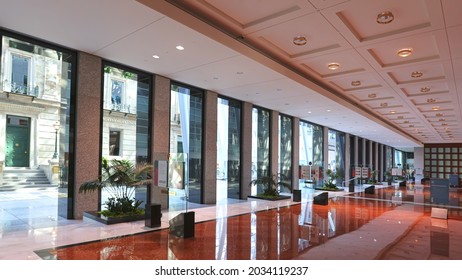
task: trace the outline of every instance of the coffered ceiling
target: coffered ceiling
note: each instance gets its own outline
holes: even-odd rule
[[[146,0],[97,0],[67,1],[51,0],[33,1],[19,0],[11,1],[1,0],[0,26],[154,73],[238,99],[405,150],[427,143],[462,143],[462,77],[462,1],[448,0],[263,0],[188,0],[176,1]],[[392,12],[393,20],[386,24],[377,23],[377,16],[383,12]],[[397,56],[398,50],[410,49],[412,53],[406,57]],[[180,43],[186,49],[180,52],[173,48]],[[337,64],[337,69],[329,69],[328,64]]]

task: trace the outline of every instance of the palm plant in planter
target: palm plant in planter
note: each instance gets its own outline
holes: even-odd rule
[[[137,187],[152,183],[151,173],[153,166],[146,163],[134,164],[130,161],[126,160],[113,159],[109,161],[104,157],[102,160],[102,174],[99,179],[86,182],[80,185],[79,192],[82,193],[91,192],[104,189],[109,193],[109,198],[105,203],[107,210],[100,211],[99,213],[107,217],[117,217],[143,215],[145,210],[139,208],[143,201],[132,198]]]
[[[333,181],[341,176],[339,174],[329,169],[326,170],[327,179],[323,186],[324,187],[322,187],[318,189],[331,191],[340,190]]]
[[[278,187],[285,187],[292,191],[292,186],[288,183],[284,175],[280,174],[273,174],[270,176],[263,176],[253,180],[249,182],[249,187],[256,185],[261,185],[263,188],[263,192],[256,195],[256,197],[270,199],[277,199],[282,197],[279,192]]]

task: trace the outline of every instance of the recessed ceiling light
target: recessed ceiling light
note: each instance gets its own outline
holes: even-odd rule
[[[410,124],[412,125],[409,125],[410,128],[414,127],[414,125]]]
[[[305,36],[296,36],[295,38],[294,36],[293,43],[298,46],[302,46],[306,44],[307,42],[307,40]]]
[[[235,73],[238,75],[241,75],[245,72],[239,71]]]
[[[411,55],[413,51],[413,49],[411,48],[403,48],[405,49],[400,49],[397,53],[397,55],[404,58],[405,57],[407,57]]]
[[[403,119],[405,117],[401,116],[396,117],[399,119]]]
[[[383,107],[387,107],[388,105],[388,103],[384,102],[385,103],[381,103],[380,106]]]
[[[391,114],[395,114],[397,112],[395,110],[391,110],[390,112]]]
[[[340,65],[337,63],[332,63],[328,64],[328,69],[332,70],[336,70],[339,69]]]
[[[313,112],[309,111],[308,114],[311,114]]]
[[[361,85],[361,82],[359,81],[352,81],[351,84],[353,86],[357,86]]]
[[[439,121],[441,122],[445,121],[445,118],[440,118]]]
[[[411,77],[414,78],[418,78],[423,76],[423,73],[418,71],[415,71],[411,73]]]
[[[184,50],[184,47],[180,45],[179,45],[175,47],[177,48],[175,49],[180,50]]]
[[[152,57],[156,59],[159,59],[161,57],[157,55],[153,55]]]
[[[436,111],[439,110],[439,106],[434,106],[433,105],[432,110]]]
[[[374,93],[370,94],[368,94],[368,97],[371,98],[376,98],[377,95]]]
[[[432,103],[436,102],[436,99],[432,98],[428,98],[430,99],[427,99],[427,103]]]
[[[408,121],[404,121],[404,124],[408,124],[410,122]]]
[[[443,123],[440,125],[444,126],[447,126],[447,123]]]
[[[329,112],[332,110],[328,109],[325,111]]]
[[[436,115],[434,116],[441,117],[443,116],[443,113],[436,113]]]
[[[428,87],[423,87],[419,90],[423,93],[426,93],[430,91],[430,88]]]
[[[377,15],[377,23],[382,24],[386,24],[391,23],[394,19],[394,15],[389,11],[385,11],[380,13]]]

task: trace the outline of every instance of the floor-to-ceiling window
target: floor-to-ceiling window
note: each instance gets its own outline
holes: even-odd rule
[[[59,185],[59,199],[51,206],[59,210],[54,212],[65,218],[73,218],[73,207],[72,200],[74,189],[72,176],[74,157],[73,151],[74,119],[76,56],[73,52],[45,43],[0,30],[1,42],[1,61],[0,94],[5,98],[0,98],[0,146],[0,159],[4,160],[5,172],[18,172],[8,169],[18,167],[27,168],[43,174],[47,178],[42,187]],[[26,182],[34,180],[23,174],[12,175]],[[31,189],[27,184],[25,189]]]
[[[309,123],[304,121],[300,121],[299,130],[299,141],[300,145],[299,154],[299,164],[301,165],[308,166],[309,170],[310,177],[307,181],[311,183],[312,182],[316,185],[322,184],[321,180],[322,178],[323,156],[323,127]],[[305,186],[305,178],[299,181],[300,186]]]
[[[278,145],[279,151],[279,159],[278,163],[279,167],[278,171],[281,176],[281,181],[282,181],[292,186],[292,160],[293,134],[292,130],[293,122],[291,117],[283,115],[279,115],[279,141]],[[290,192],[290,189],[284,188],[279,190],[281,192]]]
[[[345,176],[344,171],[345,173],[345,134],[341,132],[329,129],[328,132],[328,168],[335,173],[337,178],[336,183],[338,186],[344,180]]]
[[[389,172],[391,176],[391,170],[393,167],[393,148],[389,146],[385,146],[385,159],[384,157],[385,163],[385,168],[386,172]]]
[[[241,146],[241,102],[224,98],[218,98],[217,105],[217,202],[221,200],[230,198],[239,199],[240,197],[240,164],[241,156],[240,152]]]
[[[171,89],[170,130],[170,147],[169,170],[169,207],[172,208],[182,208],[187,207],[186,201],[197,203],[202,203],[202,148],[203,126],[203,91],[194,88],[177,84],[172,84]]]
[[[125,160],[129,161],[135,166],[141,163],[150,162],[149,142],[150,136],[150,123],[149,110],[151,86],[151,76],[142,72],[109,62],[103,62],[103,107],[102,140],[101,156],[109,161],[113,159]],[[132,198],[142,202],[141,207],[148,203],[147,190],[146,186],[136,188]],[[105,208],[105,204],[110,193],[103,190],[101,197],[102,208]]]
[[[252,169],[251,171],[252,175],[252,179],[255,179],[266,176],[271,176],[270,165],[270,111],[262,108],[254,107],[252,111]],[[262,186],[258,185],[253,185],[251,191],[251,195],[254,195],[262,193]]]

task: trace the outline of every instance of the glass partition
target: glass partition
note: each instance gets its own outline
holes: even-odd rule
[[[202,127],[203,97],[202,92],[196,89],[172,83],[171,88],[170,129],[170,168],[174,165],[181,169],[176,174],[182,175],[181,180],[181,184],[178,184],[179,181],[169,181],[169,187],[172,191],[169,194],[169,208],[174,209],[182,209],[186,206],[185,201],[201,204],[202,202]]]
[[[300,121],[300,130],[299,135],[300,139],[299,141],[300,145],[299,154],[299,164],[309,166],[310,174],[310,178],[307,182],[320,186],[322,182],[323,154],[323,128],[320,126],[312,124],[302,121]],[[301,179],[298,185],[307,187],[306,183],[304,179]]]
[[[108,62],[104,62],[103,67],[103,112],[102,135],[102,142],[101,157],[110,161],[114,159],[121,160],[127,160],[135,166],[142,163],[150,163],[149,140],[150,123],[149,112],[151,80],[150,75],[122,66]],[[147,189],[146,185],[136,188],[130,199],[137,200],[141,202],[140,208],[144,209],[147,202],[148,204]],[[111,195],[108,191],[103,190],[101,194],[101,209],[106,209],[106,203]]]
[[[284,115],[279,115],[279,173],[281,176],[281,181],[282,181],[292,186],[292,147],[293,143],[292,130],[292,118]],[[284,187],[278,190],[281,192],[291,192],[289,188]]]
[[[27,38],[0,29],[1,42],[0,107],[0,165],[13,168],[19,167],[30,169],[46,177],[43,184],[51,186],[59,186],[58,211],[59,216],[73,219],[73,203],[72,199],[74,191],[73,178],[73,169],[74,155],[73,151],[75,87],[75,79],[76,55],[72,52],[50,44]],[[25,174],[16,174],[25,181],[29,180]],[[2,176],[0,167],[0,177]]]
[[[266,176],[270,176],[270,111],[263,109],[254,107],[252,113],[252,180],[255,179]],[[251,195],[256,195],[262,193],[262,187],[253,185],[251,189]]]
[[[218,201],[230,198],[239,199],[240,197],[240,166],[241,128],[241,103],[237,101],[222,98],[218,98],[217,111],[217,201]]]

